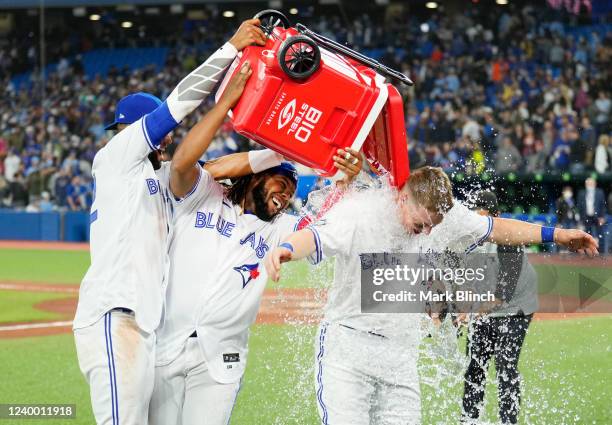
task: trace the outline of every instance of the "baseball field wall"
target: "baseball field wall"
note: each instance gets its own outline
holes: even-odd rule
[[[5,210],[0,210],[0,240],[25,240],[56,241],[87,242],[89,239],[89,212],[58,212],[30,213],[21,211]]]

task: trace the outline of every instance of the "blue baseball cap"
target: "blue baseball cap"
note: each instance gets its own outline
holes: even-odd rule
[[[298,175],[297,170],[291,163],[287,162],[282,162],[281,164],[275,167],[269,169],[268,171],[274,174],[282,175],[290,179],[297,187]]]
[[[145,115],[153,111],[162,103],[160,99],[153,95],[143,92],[138,92],[126,96],[119,100],[116,106],[114,122],[106,126],[105,130],[115,129],[118,124],[131,124],[135,122]]]

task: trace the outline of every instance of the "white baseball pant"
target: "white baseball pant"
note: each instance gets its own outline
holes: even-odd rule
[[[413,425],[421,423],[421,410],[419,380],[417,370],[418,348],[418,338],[412,335],[404,337],[384,337],[334,324],[322,323],[318,332],[315,347],[315,383],[317,403],[322,425]]]
[[[74,334],[79,366],[89,385],[93,412],[97,425],[139,425],[146,424],[150,397],[153,389],[155,357],[155,335],[144,332],[137,326],[133,312],[120,309],[108,311],[101,319],[90,326],[73,330]]]
[[[197,341],[197,337],[190,337],[178,357],[167,365],[155,367],[155,383],[149,410],[149,425],[228,425],[240,387],[240,382],[228,384],[218,383],[211,377],[205,360]]]

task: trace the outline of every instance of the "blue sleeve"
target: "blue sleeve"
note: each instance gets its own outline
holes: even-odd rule
[[[167,103],[164,101],[160,106],[150,113],[146,115],[143,121],[144,123],[145,135],[149,144],[152,149],[156,149],[167,134],[175,128],[178,124],[170,113]]]

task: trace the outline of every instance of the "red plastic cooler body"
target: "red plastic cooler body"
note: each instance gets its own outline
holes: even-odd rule
[[[409,177],[410,173],[408,150],[408,141],[406,133],[403,101],[399,92],[394,86],[388,83],[388,99],[382,111],[375,122],[365,141],[362,149],[372,169],[379,174],[389,174],[392,184],[397,187],[402,187]]]
[[[318,70],[305,80],[296,81],[287,76],[278,63],[277,54],[283,41],[288,37],[299,34],[294,28],[285,29],[277,27],[265,46],[249,46],[241,52],[228,71],[216,95],[218,99],[232,75],[237,72],[246,60],[250,62],[253,72],[238,103],[230,113],[235,131],[298,162],[310,167],[327,176],[335,174],[337,170],[333,165],[333,157],[339,148],[350,147],[359,151],[384,106],[388,96],[388,85],[384,83],[384,78],[370,68],[321,47],[321,64]]]

